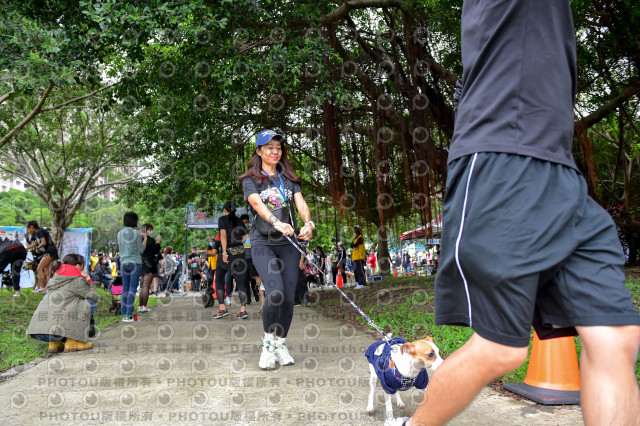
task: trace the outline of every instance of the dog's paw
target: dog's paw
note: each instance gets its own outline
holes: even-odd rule
[[[400,418],[395,418],[387,419],[384,424],[384,426],[401,426],[403,425],[405,421],[409,419],[408,417],[398,417]]]
[[[401,409],[405,409],[406,407],[406,406],[403,401],[398,401],[397,403],[397,407]]]
[[[366,410],[367,414],[371,415],[374,414],[375,411],[373,407],[372,406],[370,407],[368,406]]]

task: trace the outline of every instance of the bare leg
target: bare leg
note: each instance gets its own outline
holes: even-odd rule
[[[586,425],[640,425],[640,393],[635,376],[635,367],[640,341],[640,326],[590,326],[588,327],[576,327],[580,336],[582,348],[580,360],[581,388],[581,404],[583,412],[583,417]]]
[[[528,347],[516,348],[503,345],[485,339],[474,333],[470,339],[443,362],[441,366],[434,372],[419,407],[413,415],[409,424],[416,425],[443,425],[464,409],[490,381],[515,369],[527,359]],[[491,354],[491,362],[477,362],[486,358],[487,354]]]
[[[38,283],[37,287],[41,288],[45,288],[49,278],[50,270],[50,264],[52,260],[51,256],[47,254],[43,257],[37,268],[38,277],[37,275]]]

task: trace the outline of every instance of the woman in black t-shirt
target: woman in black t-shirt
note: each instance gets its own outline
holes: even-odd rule
[[[236,318],[243,319],[249,318],[246,310],[246,306],[248,294],[248,264],[244,255],[244,242],[246,239],[247,232],[243,221],[235,215],[236,206],[231,202],[227,202],[224,206],[223,210],[224,214],[218,221],[218,226],[220,233],[220,242],[221,250],[217,261],[215,282],[218,301],[220,306],[218,312],[213,318],[218,319],[229,315],[225,305],[225,291],[230,298],[232,292],[230,279],[229,283],[225,283],[225,276],[227,271],[230,271],[236,282],[237,290],[240,297],[241,307],[239,312]]]
[[[276,361],[282,365],[291,365],[295,362],[288,351],[285,342],[293,317],[295,293],[298,277],[300,254],[284,235],[295,240],[296,215],[293,207],[295,206],[304,223],[297,238],[310,241],[315,226],[311,220],[310,212],[301,192],[300,181],[287,159],[284,137],[271,130],[264,130],[257,135],[256,148],[247,166],[247,172],[238,178],[243,186],[244,198],[250,203],[254,217],[254,224],[251,229],[251,251],[253,262],[265,286],[266,297],[263,309],[263,326],[265,334],[259,366],[264,369],[274,369]],[[271,223],[270,231],[262,234],[259,229],[264,225]]]
[[[139,303],[138,312],[149,312],[152,310],[146,305],[148,304],[149,292],[152,282],[157,277],[158,271],[158,266],[161,248],[154,238],[147,238],[147,243],[144,251],[142,254],[142,260],[143,262],[141,276],[141,284],[139,298]],[[141,226],[146,229],[146,235],[149,237],[153,237],[153,225],[148,223]]]
[[[225,305],[224,295],[231,297],[231,280],[225,284],[225,276],[228,270],[236,281],[236,288],[240,297],[240,311],[237,318],[242,319],[250,318],[247,312],[247,298],[249,294],[249,268],[244,255],[244,242],[247,238],[247,231],[242,220],[236,214],[236,206],[231,202],[227,202],[223,207],[224,215],[218,221],[218,228],[220,232],[220,250],[218,256],[218,262],[216,266],[216,293],[220,307],[217,314],[212,317],[216,319],[224,317],[230,314]]]
[[[26,232],[25,236],[28,245],[25,250],[33,250],[34,257],[41,257],[37,269],[37,281],[34,289],[34,293],[44,293],[48,281],[51,274],[50,269],[51,262],[59,258],[57,249],[48,231],[39,227],[37,221],[30,221],[25,224]]]

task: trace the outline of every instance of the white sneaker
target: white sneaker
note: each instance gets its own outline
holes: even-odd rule
[[[228,297],[225,297],[225,305],[227,305],[232,306],[232,302],[230,298],[231,297],[226,296]]]
[[[263,369],[274,369],[275,367],[276,358],[274,352],[275,346],[274,342],[270,340],[266,340],[263,338],[262,352],[260,358],[259,363],[259,367]]]
[[[276,340],[275,354],[276,360],[278,363],[284,366],[289,365],[294,365],[294,360],[289,353],[288,349],[285,343],[279,341],[281,340]]]
[[[355,286],[354,289],[362,289],[367,287],[368,286],[358,284],[358,285]]]

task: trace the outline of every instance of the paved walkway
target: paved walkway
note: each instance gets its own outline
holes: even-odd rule
[[[53,355],[0,385],[4,406],[3,425],[82,424],[123,424],[160,425],[195,424],[362,425],[383,425],[384,407],[382,391],[378,386],[376,414],[370,417],[365,411],[369,388],[367,362],[363,354],[373,340],[372,336],[324,317],[309,307],[296,307],[294,321],[287,341],[297,364],[272,371],[262,371],[258,366],[262,328],[256,304],[249,306],[250,319],[244,320],[231,318],[212,320],[213,309],[203,309],[195,297],[166,298],[139,323],[118,323],[95,337],[93,351]],[[546,407],[518,402],[485,389],[469,408],[451,423],[458,425],[572,425],[583,423],[578,407]],[[402,394],[407,410],[394,409],[396,416],[412,414],[421,398],[423,391],[414,390]]]

